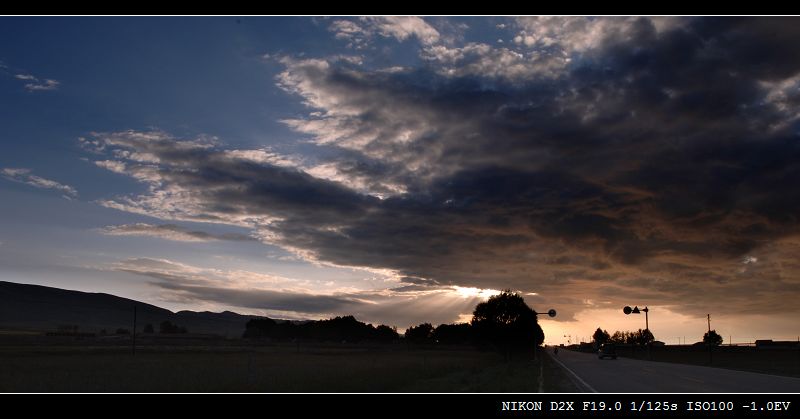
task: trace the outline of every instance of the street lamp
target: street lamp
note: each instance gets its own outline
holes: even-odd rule
[[[639,314],[643,311],[645,313],[646,317],[646,330],[649,330],[649,320],[648,315],[649,309],[650,308],[646,307],[643,309],[639,310],[637,305],[632,310],[630,306],[626,306],[623,308],[623,312],[627,315],[632,314]]]
[[[632,310],[630,306],[624,306],[623,311],[626,315],[633,314],[639,314],[643,311],[645,313],[646,323],[646,327],[645,331],[649,331],[649,319],[648,317],[649,309],[647,306],[640,310],[636,305]],[[651,359],[650,346],[649,341],[647,344],[648,354],[648,359]],[[641,338],[645,339],[644,337]]]
[[[543,314],[547,314],[551,318],[556,316],[557,313],[556,310],[551,308],[545,313],[536,312],[535,310],[532,310],[535,315]],[[534,349],[534,360],[536,360],[536,354],[538,350],[538,344]]]
[[[535,312],[537,311],[533,310],[533,313],[537,315],[543,314],[547,314],[550,317],[555,317],[557,313],[555,309],[550,309],[546,313],[540,312]]]

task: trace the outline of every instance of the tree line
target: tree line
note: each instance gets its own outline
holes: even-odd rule
[[[159,328],[159,333],[164,334],[184,334],[188,333],[188,328],[174,324],[170,321],[166,320],[160,323]],[[144,334],[155,334],[155,329],[152,323],[148,323],[143,327],[142,332]],[[131,333],[130,329],[124,328],[117,328],[113,334],[120,335],[130,335]],[[102,329],[99,333],[101,336],[105,336],[109,334],[106,329]],[[75,326],[75,330],[77,330],[77,326]]]
[[[647,329],[639,329],[636,331],[615,331],[613,335],[609,335],[608,331],[601,329],[599,326],[592,336],[595,344],[598,345],[605,343],[645,345],[653,343],[655,339],[652,333]],[[718,346],[722,344],[723,338],[714,330],[710,330],[703,335],[703,343],[710,346]]]
[[[345,316],[324,320],[303,322],[279,321],[269,318],[250,319],[247,323],[243,338],[260,339],[266,338],[279,341],[298,340],[311,340],[356,343],[364,341],[391,342],[399,338],[396,328],[384,325],[374,326],[356,320],[354,316]]]
[[[529,349],[542,344],[544,340],[544,334],[538,323],[535,311],[528,307],[520,295],[509,290],[505,290],[500,294],[490,297],[488,301],[477,304],[470,323],[442,324],[436,327],[429,323],[424,323],[408,328],[403,336],[408,343],[422,344],[466,344],[491,345],[504,350],[521,349]],[[360,342],[364,341],[391,342],[401,338],[395,328],[384,325],[374,326],[358,321],[352,315],[324,320],[303,322],[278,321],[268,318],[251,319],[247,323],[243,338],[260,339],[267,338],[280,341],[297,340]]]
[[[616,331],[610,336],[607,331],[598,328],[593,335],[594,342],[598,344],[607,343],[623,344],[642,345],[648,345],[655,341],[654,335],[652,333],[649,329],[639,329],[635,331]]]

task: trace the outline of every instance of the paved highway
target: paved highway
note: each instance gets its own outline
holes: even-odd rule
[[[607,393],[789,393],[800,393],[800,378],[786,377],[716,368],[672,363],[646,361],[623,358],[598,360],[596,354],[582,353],[561,349],[556,357],[552,355],[552,348],[548,348],[547,353],[568,369],[567,374],[584,387],[585,391]]]

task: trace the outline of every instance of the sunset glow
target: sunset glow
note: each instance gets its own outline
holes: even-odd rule
[[[519,293],[536,312],[558,311],[557,317],[538,316],[548,344],[587,339],[598,327],[612,332],[645,328],[645,315],[624,315],[623,306],[649,307],[649,327],[657,339],[669,344],[698,341],[710,324],[729,342],[800,339],[800,188],[800,26],[796,19],[667,17],[374,17],[0,18],[0,280],[117,295],[174,310],[222,310],[287,319],[316,319],[352,315],[364,322],[398,327],[468,321],[476,305],[507,288]]]

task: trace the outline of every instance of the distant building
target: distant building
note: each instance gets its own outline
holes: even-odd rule
[[[758,348],[791,348],[795,347],[800,346],[800,342],[796,341],[774,341],[770,339],[766,339],[764,340],[756,340],[754,345]]]

